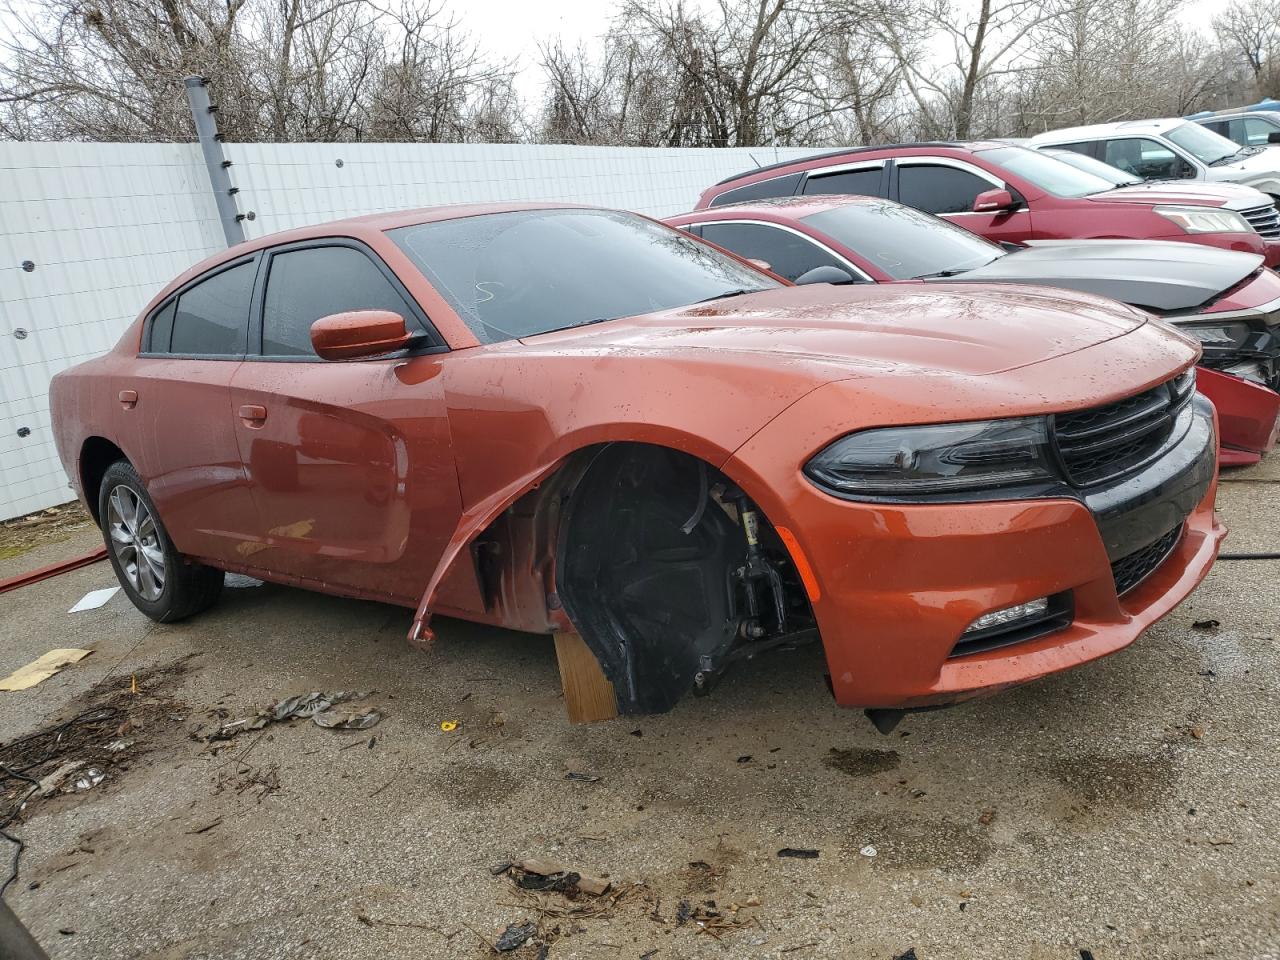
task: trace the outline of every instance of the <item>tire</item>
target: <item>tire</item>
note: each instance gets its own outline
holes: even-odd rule
[[[99,490],[99,519],[110,562],[124,591],[139,610],[156,622],[175,622],[199,613],[213,604],[222,591],[224,572],[190,560],[176,550],[140,477],[128,461],[119,459],[105,471]]]

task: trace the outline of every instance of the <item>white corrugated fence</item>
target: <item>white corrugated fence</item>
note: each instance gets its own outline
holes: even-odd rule
[[[55,372],[108,350],[145,303],[174,275],[225,245],[200,148],[193,144],[0,143],[0,479],[0,519],[7,519],[67,501],[71,496],[53,445],[48,408],[48,384]],[[520,200],[582,202],[668,216],[691,208],[703,188],[737,171],[813,153],[806,148],[666,149],[531,145],[363,144],[228,144],[224,147],[247,235],[252,238],[296,226],[374,212],[451,203]]]

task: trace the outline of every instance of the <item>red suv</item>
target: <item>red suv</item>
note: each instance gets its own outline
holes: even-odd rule
[[[1123,187],[1040,152],[1001,142],[922,143],[849,149],[757,169],[723,180],[700,195],[698,209],[770,197],[823,194],[853,194],[885,197],[945,218],[993,241],[1018,243],[1039,239],[1122,238],[1176,240],[1262,254],[1268,266],[1280,266],[1280,216],[1269,197],[1251,188],[1224,184],[1155,182]]]

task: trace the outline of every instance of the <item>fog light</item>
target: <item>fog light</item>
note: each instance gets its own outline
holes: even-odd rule
[[[966,635],[1012,624],[1022,620],[1039,619],[1048,612],[1049,598],[1045,597],[985,614],[974,621],[965,631]]]

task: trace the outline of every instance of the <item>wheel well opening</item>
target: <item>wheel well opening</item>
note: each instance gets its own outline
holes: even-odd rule
[[[761,510],[722,471],[691,455],[665,447],[619,442],[599,449],[568,496],[560,522],[555,585],[570,617],[613,684],[622,713],[642,713],[667,711],[688,691],[707,692],[731,664],[767,649],[816,639],[816,623],[803,584],[785,545]]]
[[[122,459],[127,459],[121,449],[105,438],[95,436],[87,439],[81,449],[79,463],[81,486],[87,506],[95,521],[100,521],[99,512],[99,489],[106,470],[113,463]]]

